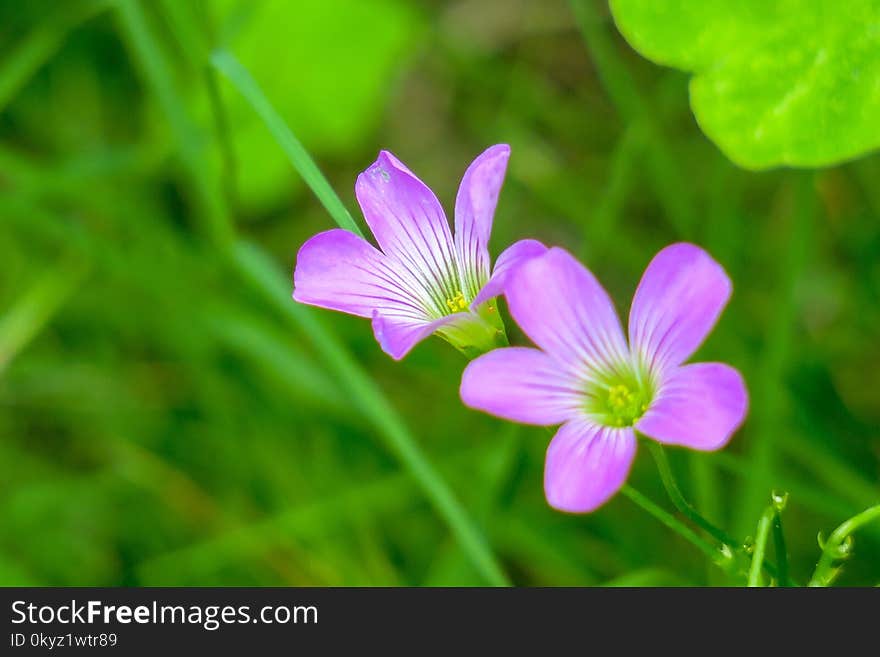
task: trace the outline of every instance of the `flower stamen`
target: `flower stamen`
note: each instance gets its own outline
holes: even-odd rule
[[[445,303],[450,312],[453,313],[464,311],[468,309],[468,304],[462,292],[458,291],[451,299],[447,298]]]
[[[650,386],[639,385],[639,380],[631,371],[622,376],[615,376],[612,380],[608,380],[595,384],[589,392],[587,410],[598,417],[599,421],[606,426],[618,428],[633,426],[636,422],[647,410],[652,397],[652,391]]]

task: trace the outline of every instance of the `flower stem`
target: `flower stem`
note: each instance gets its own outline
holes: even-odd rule
[[[685,516],[722,544],[722,549],[726,549],[732,552],[742,550],[742,543],[738,541],[703,517],[684,497],[677,484],[664,449],[661,445],[648,439],[646,442],[655,460],[664,486],[675,507]],[[762,557],[760,567],[767,571],[769,575],[781,581],[778,568],[769,562],[764,562]],[[781,559],[785,559],[784,540],[781,534],[781,523],[776,537],[777,545],[782,541]],[[786,559],[785,563],[786,575],[786,581],[788,581]]]
[[[719,550],[700,536],[690,528],[630,485],[626,484],[621,488],[621,493],[662,523],[668,528],[677,533],[704,553],[715,563],[727,571],[725,560],[732,564],[732,557],[726,557],[725,552]]]
[[[775,514],[772,528],[774,539],[774,547],[777,565],[777,573],[778,585],[781,587],[787,587],[792,585],[788,572],[788,558],[786,545],[782,525],[781,514],[778,508]]]
[[[759,520],[756,532],[756,539],[748,576],[747,586],[752,587],[759,587],[763,585],[761,574],[764,563],[764,556],[766,552],[766,546],[769,538],[771,527],[774,522],[774,516],[777,516],[776,511],[772,506],[768,506],[764,511]]]
[[[677,485],[664,449],[661,445],[653,441],[646,441],[658,468],[664,486],[675,507],[685,516],[717,540],[733,549],[739,548],[739,543],[725,532],[711,523],[700,514],[685,499]]]
[[[834,567],[835,562],[848,557],[851,549],[850,544],[852,534],[866,524],[876,519],[880,519],[880,505],[875,505],[847,520],[835,529],[824,545],[823,550],[813,575],[808,586],[815,587],[829,586],[835,580],[839,573],[839,568]]]

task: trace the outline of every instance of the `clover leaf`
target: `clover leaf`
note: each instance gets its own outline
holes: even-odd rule
[[[621,33],[636,50],[653,61],[692,72],[690,95],[692,109],[701,128],[732,161],[746,168],[761,169],[782,165],[813,167],[828,165],[855,157],[880,146],[880,3],[875,0],[748,0],[610,0],[612,14]]]

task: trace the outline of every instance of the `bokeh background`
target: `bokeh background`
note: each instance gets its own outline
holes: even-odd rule
[[[794,577],[806,581],[819,555],[817,536],[880,499],[880,156],[820,171],[747,172],[734,167],[700,131],[688,107],[686,75],[644,61],[620,38],[602,2],[508,0],[88,1],[0,2],[0,585],[466,585],[487,583],[402,457],[401,442],[421,450],[512,582],[522,585],[697,585],[734,583],[691,546],[621,495],[592,515],[570,517],[547,508],[541,490],[546,431],[506,424],[463,408],[456,393],[464,358],[437,338],[426,341],[400,364],[381,353],[366,321],[295,305],[289,298],[295,251],[309,236],[334,225],[249,104],[208,64],[212,48],[225,47],[240,59],[360,222],[352,185],[382,147],[392,150],[432,187],[449,210],[465,166],[488,144],[509,142],[513,155],[495,221],[492,252],[526,236],[564,246],[582,257],[625,311],[642,270],[656,251],[677,239],[695,241],[721,261],[735,282],[734,298],[698,358],[729,361],[744,372],[751,394],[751,416],[726,450],[709,456],[672,449],[670,456],[685,493],[705,515],[745,541],[774,489],[791,494],[784,520]],[[860,531],[840,585],[880,583],[880,525]],[[630,483],[672,511],[648,453],[641,452]]]

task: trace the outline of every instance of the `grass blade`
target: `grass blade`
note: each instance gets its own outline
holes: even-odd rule
[[[363,237],[359,228],[314,161],[267,99],[252,76],[230,52],[221,49],[214,52],[211,58],[212,65],[223,74],[249,103],[264,122],[292,164],[338,225],[343,228]]]
[[[388,447],[419,484],[428,499],[447,524],[459,543],[489,583],[496,585],[507,585],[508,581],[482,535],[443,479],[425,456],[403,421],[369,376],[307,309],[291,302],[288,281],[276,269],[274,263],[257,247],[225,238],[234,232],[224,202],[206,176],[199,157],[202,152],[193,147],[198,141],[192,122],[174,89],[169,65],[147,22],[139,3],[134,0],[119,3],[120,14],[129,35],[131,46],[170,121],[181,148],[183,163],[212,216],[205,224],[216,245],[226,252],[235,271],[284,316],[304,332],[339,381],[343,382],[357,407],[376,428]],[[340,225],[359,232],[344,206],[312,160],[262,94],[250,75],[231,54],[220,51],[214,55],[214,65],[233,80],[263,118],[267,120],[274,135],[299,171]]]
[[[257,248],[245,243],[239,243],[235,250],[234,259],[242,276],[253,283],[255,288],[305,332],[322,358],[331,368],[340,384],[346,388],[358,408],[379,431],[386,444],[420,485],[431,503],[447,523],[459,544],[488,582],[496,586],[508,585],[509,581],[469,516],[443,479],[424,454],[397,413],[363,370],[345,350],[341,348],[307,308],[290,302],[287,285],[276,271],[273,263]]]

